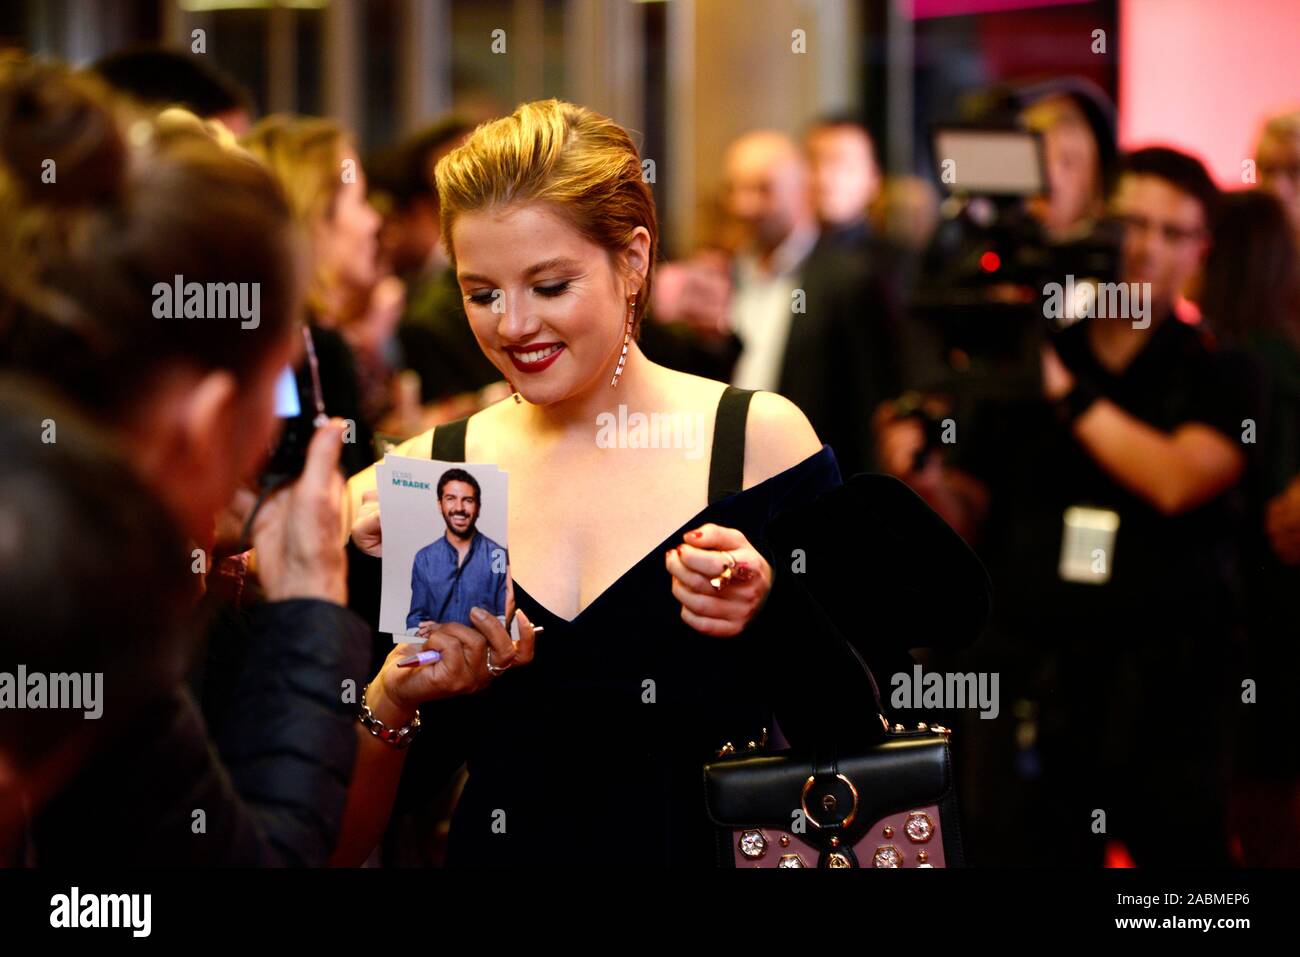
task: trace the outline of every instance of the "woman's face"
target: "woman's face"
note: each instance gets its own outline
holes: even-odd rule
[[[638,290],[641,280],[627,277],[604,248],[592,243],[545,205],[534,203],[463,214],[455,222],[451,239],[457,261],[457,274],[470,324],[485,354],[530,403],[543,405],[563,400],[609,382],[621,351],[629,310],[629,300]],[[648,264],[649,233],[639,227],[623,259],[635,276],[644,277]]]
[[[377,279],[378,236],[382,218],[368,202],[365,177],[355,153],[349,151],[344,154],[341,166],[343,182],[329,214],[316,224],[315,239],[317,265],[327,276],[351,289],[368,289]]]

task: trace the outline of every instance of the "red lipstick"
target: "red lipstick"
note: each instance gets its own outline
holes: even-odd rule
[[[517,370],[524,373],[538,373],[546,369],[561,355],[565,348],[562,342],[530,344],[526,347],[516,347],[505,350]]]

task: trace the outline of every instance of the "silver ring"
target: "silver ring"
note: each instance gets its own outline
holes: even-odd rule
[[[501,668],[494,666],[492,659],[492,649],[488,648],[486,662],[489,673],[494,676],[502,674],[512,666],[510,665]]]

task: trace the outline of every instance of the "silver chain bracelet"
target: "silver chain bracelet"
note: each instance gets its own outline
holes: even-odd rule
[[[410,722],[399,728],[390,728],[374,715],[367,703],[366,696],[368,684],[363,689],[357,718],[371,734],[386,744],[397,749],[403,749],[407,747],[420,727],[420,718],[418,709]]]

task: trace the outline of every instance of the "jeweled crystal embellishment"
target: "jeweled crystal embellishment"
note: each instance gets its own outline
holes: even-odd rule
[[[927,813],[916,811],[909,813],[904,829],[909,840],[915,843],[921,843],[928,842],[934,834],[933,823]]]
[[[828,868],[837,869],[851,868],[852,864],[847,856],[840,852],[833,852],[828,857]]]
[[[902,855],[894,845],[882,845],[877,848],[873,856],[873,866],[877,868],[900,868],[902,864]]]
[[[777,865],[778,868],[805,868],[805,865],[801,857],[797,854],[783,854]]]
[[[766,854],[768,847],[768,841],[760,830],[748,830],[743,832],[739,844],[739,849],[744,856],[750,859],[760,859]]]

